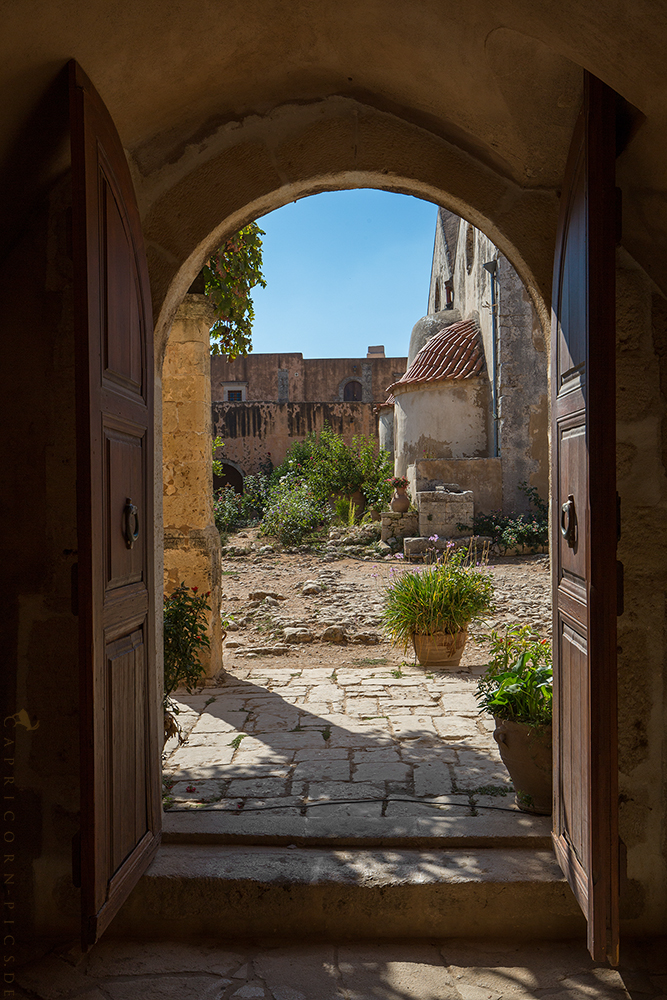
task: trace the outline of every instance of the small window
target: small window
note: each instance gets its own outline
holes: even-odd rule
[[[352,380],[345,385],[344,390],[344,401],[362,401],[362,386],[360,382],[355,380]]]
[[[243,397],[242,390],[227,390],[227,401],[242,401]]]

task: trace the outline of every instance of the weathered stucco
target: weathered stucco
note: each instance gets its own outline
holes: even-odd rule
[[[319,402],[285,403],[262,402],[248,403],[227,403],[215,402],[213,406],[213,434],[222,438],[225,444],[224,460],[234,462],[244,475],[255,474],[267,468],[269,464],[274,467],[282,462],[291,444],[321,431],[326,423],[350,445],[354,436],[362,435],[378,442],[378,418],[371,403],[329,403]]]
[[[488,384],[482,376],[466,379],[424,384],[413,387],[395,387],[394,396],[395,476],[405,476],[408,465],[425,458],[474,458],[488,455]]]
[[[473,492],[475,513],[488,513],[502,509],[502,467],[500,458],[486,458],[424,460],[418,461],[408,467],[406,474],[409,480],[411,496],[415,496],[418,491],[432,489],[437,484],[456,484],[463,490]]]
[[[383,402],[386,397],[385,388],[405,371],[407,358],[403,357],[389,358],[376,356],[369,358],[304,358],[301,353],[249,354],[230,362],[221,356],[212,356],[211,361],[212,401],[226,402],[223,388],[227,383],[236,382],[247,385],[246,401],[323,402],[343,401],[344,385],[350,381],[360,381],[363,392],[362,402]],[[284,372],[285,387],[279,387],[279,375]]]
[[[177,313],[165,355],[162,373],[164,584],[165,593],[170,593],[182,582],[204,594],[210,591],[208,623],[210,650],[201,650],[200,661],[205,668],[207,677],[214,677],[222,668],[221,599],[221,543],[213,518],[212,437],[210,387],[209,330],[214,320],[213,310],[203,295],[188,295]]]

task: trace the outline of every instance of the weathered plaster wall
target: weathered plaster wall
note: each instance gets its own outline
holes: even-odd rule
[[[621,498],[621,536],[617,555],[624,565],[625,585],[625,611],[618,621],[619,748],[620,837],[627,850],[627,884],[624,888],[622,911],[634,933],[667,931],[667,728],[664,723],[667,704],[667,636],[665,619],[667,582],[667,302],[625,252],[618,253],[617,282],[617,488]]]
[[[484,457],[478,458],[423,460],[409,466],[406,474],[410,481],[410,492],[413,497],[418,491],[433,489],[436,483],[457,484],[463,490],[473,492],[475,513],[489,513],[502,508],[502,466],[499,458]]]
[[[301,353],[277,354],[251,354],[231,362],[220,356],[211,357],[212,400],[224,402],[223,383],[235,381],[248,383],[246,400],[250,401],[315,402],[333,402],[342,400],[342,390],[346,381],[357,380],[362,384],[364,402],[383,402],[386,397],[385,388],[406,370],[407,358],[362,358],[304,359]],[[287,373],[282,377],[286,385],[285,390],[279,390],[279,372]]]
[[[163,441],[164,590],[168,594],[183,581],[190,587],[197,586],[202,594],[210,591],[209,637],[211,650],[200,652],[200,660],[205,667],[207,677],[213,677],[222,669],[221,600],[221,543],[213,518],[212,441],[210,385],[209,332],[215,316],[204,295],[187,295],[176,316],[162,366]]]
[[[498,398],[498,450],[503,466],[502,510],[529,511],[530,505],[519,487],[523,482],[536,487],[544,500],[548,495],[548,421],[547,352],[541,324],[520,277],[507,259],[484,234],[462,219],[459,224],[453,272],[453,303],[464,317],[477,319],[482,333],[488,378],[491,385],[495,376]],[[491,261],[497,261],[495,288],[497,324],[497,362],[495,374],[493,368],[493,327],[491,286],[492,278],[482,265]],[[436,230],[436,246],[442,245],[445,225]],[[434,294],[434,282],[438,275],[433,267],[429,302]],[[493,448],[492,427],[489,436],[490,455]]]
[[[463,380],[449,380],[445,383],[433,383],[394,391],[395,475],[405,477],[407,466],[425,457],[450,458],[479,457],[488,455],[488,384],[484,378],[476,377]]]
[[[222,438],[225,443],[224,458],[238,464],[244,475],[254,474],[265,468],[268,460],[274,467],[282,462],[293,441],[304,440],[310,433],[318,433],[326,423],[350,445],[355,435],[363,435],[378,442],[378,418],[371,403],[324,403],[320,402],[290,403],[259,402],[253,403],[227,403],[215,402],[213,406],[213,434]]]

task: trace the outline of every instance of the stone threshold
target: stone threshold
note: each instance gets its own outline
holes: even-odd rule
[[[264,815],[232,812],[228,810],[194,812],[190,810],[181,812],[170,811],[163,816],[162,843],[167,844],[232,844],[253,845],[344,846],[428,848],[449,848],[476,847],[490,849],[523,848],[551,850],[551,818],[509,810],[505,812],[481,807],[477,816],[411,816],[379,819],[318,815],[316,808],[307,816],[272,816],[270,811]],[[331,806],[322,806],[323,813]]]
[[[584,919],[552,852],[521,848],[423,850],[392,848],[384,849],[257,846],[210,844],[165,844],[161,848],[107,932],[109,937],[131,937],[136,939],[265,938],[312,940],[509,936],[515,938],[564,938],[584,934]]]

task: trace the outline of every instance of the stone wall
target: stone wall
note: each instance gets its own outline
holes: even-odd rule
[[[495,509],[526,511],[531,508],[520,487],[523,482],[536,487],[544,500],[549,495],[547,351],[541,324],[523,283],[514,268],[486,235],[467,222],[441,209],[438,214],[429,297],[429,314],[436,310],[438,293],[441,307],[445,283],[452,285],[452,314],[477,320],[483,341],[489,392],[487,404],[489,408],[488,456],[494,456],[494,432],[492,408],[492,388],[494,376],[493,346],[492,277],[483,265],[494,260],[497,268],[495,283],[497,328],[496,333],[497,438],[502,467],[502,497]],[[433,454],[440,459],[447,454],[434,448]],[[448,314],[440,312],[439,319]]]
[[[463,490],[472,492],[474,500],[474,510],[476,514],[493,512],[502,508],[502,467],[500,458],[467,458],[455,459],[422,460],[408,467],[406,474],[408,478],[411,495],[415,497],[420,490],[429,490],[440,484],[456,484]]]
[[[212,400],[224,402],[223,385],[235,381],[248,384],[246,399],[250,401],[297,402],[342,402],[345,383],[353,380],[362,383],[362,402],[384,402],[388,386],[405,372],[407,361],[405,357],[324,358],[304,359],[301,353],[248,354],[229,363],[223,356],[214,356],[211,360]]]
[[[210,305],[203,295],[187,295],[177,314],[166,350],[162,374],[163,432],[164,593],[171,593],[182,581],[189,587],[197,586],[200,593],[210,592],[209,636],[210,650],[200,652],[200,659],[210,679],[222,669],[221,600],[221,551],[220,538],[213,519],[212,436],[210,389],[209,330],[215,318]]]
[[[244,475],[254,474],[267,467],[267,461],[275,468],[283,461],[289,448],[295,441],[304,440],[310,433],[319,433],[326,423],[350,445],[355,435],[363,435],[378,443],[378,418],[371,403],[330,403],[320,402],[286,403],[260,402],[232,403],[214,402],[212,407],[213,435],[221,437],[225,443],[224,460],[234,462]]]
[[[647,277],[623,251],[618,252],[617,276],[617,487],[621,500],[621,536],[617,553],[624,566],[624,612],[618,619],[619,754],[620,838],[627,852],[627,871],[622,867],[621,915],[631,933],[667,931],[667,728],[664,721],[667,702],[667,633],[665,620],[667,581],[667,300],[658,294]]]

